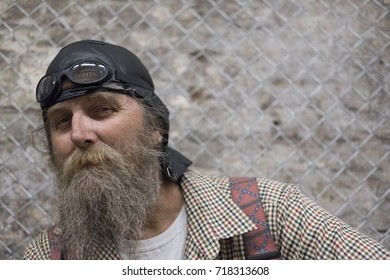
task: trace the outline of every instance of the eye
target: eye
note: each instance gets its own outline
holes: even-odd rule
[[[108,116],[112,114],[115,110],[112,106],[106,105],[101,105],[93,108],[91,113],[92,117],[99,118],[107,117]]]
[[[108,106],[101,106],[97,108],[96,111],[99,112],[103,112],[103,113],[105,112],[112,111],[112,108]]]
[[[68,127],[70,126],[71,121],[72,117],[70,116],[62,116],[57,118],[52,122],[51,127],[55,130],[64,130]]]

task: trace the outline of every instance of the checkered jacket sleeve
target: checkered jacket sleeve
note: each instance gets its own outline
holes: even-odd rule
[[[260,193],[267,217],[270,229],[280,249],[284,259],[390,259],[390,252],[377,242],[370,238],[362,234],[326,211],[302,194],[296,186],[277,182],[265,179],[258,179]]]

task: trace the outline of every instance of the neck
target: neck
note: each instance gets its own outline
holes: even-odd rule
[[[164,182],[161,188],[160,198],[159,202],[156,207],[149,219],[145,227],[143,234],[142,239],[146,239],[154,237],[160,234],[169,228],[169,227],[175,220],[179,214],[183,206],[184,202],[183,196],[180,187],[177,183],[165,181]]]

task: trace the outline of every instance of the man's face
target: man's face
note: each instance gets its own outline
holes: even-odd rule
[[[47,116],[52,146],[52,160],[57,177],[58,201],[58,225],[62,231],[66,247],[70,250],[76,250],[76,258],[94,258],[94,247],[108,240],[122,239],[137,240],[141,238],[143,228],[146,223],[158,200],[161,182],[159,161],[161,154],[159,146],[160,134],[153,128],[148,127],[144,121],[144,108],[134,99],[123,94],[103,92],[83,96],[61,102],[51,107],[47,112]],[[130,253],[135,257],[135,246]]]
[[[143,109],[136,100],[127,96],[122,94],[102,92],[91,94],[67,100],[56,104],[50,108],[47,113],[47,118],[50,129],[52,147],[54,160],[56,164],[62,162],[76,149],[86,150],[92,146],[104,143],[112,147],[117,147],[126,143],[118,143],[119,140],[125,140],[131,143],[135,138],[142,126],[143,122]]]

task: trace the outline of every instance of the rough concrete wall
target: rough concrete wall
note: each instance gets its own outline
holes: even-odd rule
[[[389,1],[259,1],[69,1],[7,0],[0,2],[0,258],[20,259],[27,242],[48,224],[53,202],[53,191],[50,173],[44,157],[32,148],[26,133],[40,122],[40,110],[34,99],[35,85],[60,47],[79,39],[93,38],[106,40],[124,45],[139,55],[151,71],[158,93],[170,108],[172,125],[171,144],[194,160],[194,169],[212,174],[270,177],[277,180],[299,184],[304,192],[332,213],[390,248],[390,121],[389,106],[390,24]]]

